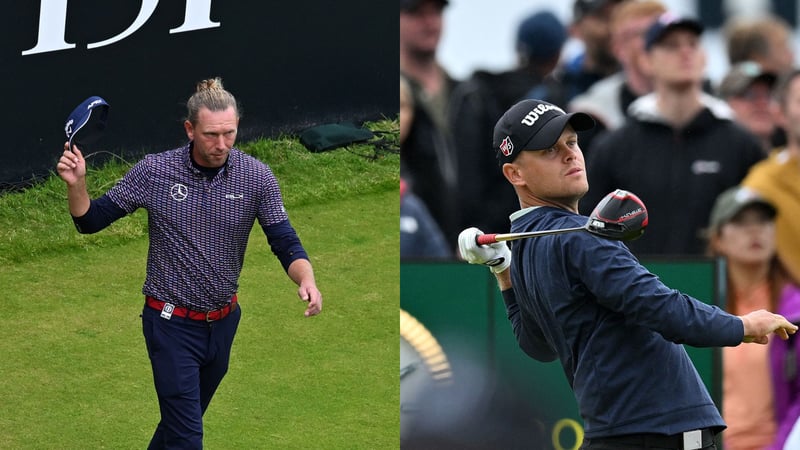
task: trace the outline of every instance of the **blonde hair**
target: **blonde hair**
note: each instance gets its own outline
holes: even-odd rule
[[[644,17],[657,16],[667,11],[666,5],[656,0],[644,0],[646,1],[624,2],[619,4],[613,11],[610,18],[609,27],[612,31],[616,30],[621,24],[629,20],[636,19]]]
[[[220,76],[215,78],[203,80],[196,84],[196,92],[191,96],[187,102],[187,120],[194,125],[197,123],[197,118],[199,110],[204,107],[212,111],[224,111],[230,107],[234,108],[237,118],[239,117],[239,109],[238,104],[234,96],[224,88]]]

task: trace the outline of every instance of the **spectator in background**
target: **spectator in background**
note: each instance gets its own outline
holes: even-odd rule
[[[400,72],[409,82],[415,107],[414,117],[405,140],[401,145],[401,173],[411,188],[427,205],[449,242],[455,242],[458,232],[458,208],[453,199],[456,192],[456,163],[447,123],[447,110],[450,94],[457,83],[437,61],[436,54],[443,27],[442,15],[444,7],[448,4],[447,0],[400,0],[399,39],[400,47]]]
[[[751,61],[760,65],[762,71],[780,76],[793,70],[795,66],[795,61],[792,29],[784,19],[774,15],[741,16],[733,16],[725,25],[724,32],[729,61],[732,66],[745,62]],[[779,146],[786,145],[785,131],[781,128],[777,127],[770,139],[769,149]]]
[[[581,135],[581,145],[586,153],[594,136],[605,130],[613,130],[619,128],[626,120],[628,107],[635,99],[652,91],[652,82],[643,65],[644,51],[644,35],[648,28],[667,8],[658,0],[644,0],[624,2],[617,6],[611,15],[610,22],[611,47],[613,54],[620,64],[622,69],[614,74],[606,77],[591,86],[588,91],[575,97],[568,105],[568,110],[587,112],[595,118],[597,125],[592,135]]]
[[[567,29],[552,12],[542,11],[533,14],[524,19],[518,27],[516,45],[518,64],[513,70],[500,73],[477,71],[453,92],[451,107],[451,128],[455,145],[458,152],[458,169],[459,203],[462,215],[461,228],[472,226],[503,233],[509,228],[508,216],[519,208],[519,203],[512,187],[505,179],[500,171],[491,169],[497,166],[497,160],[492,148],[492,135],[494,126],[505,110],[517,102],[528,92],[535,91],[546,100],[557,103],[560,86],[550,75],[558,63],[562,48],[567,38]]]
[[[629,107],[630,119],[621,128],[598,137],[588,156],[587,171],[591,188],[580,206],[586,216],[606,194],[618,188],[628,190],[638,195],[648,207],[650,219],[646,236],[627,244],[636,255],[704,254],[705,240],[702,232],[708,225],[708,212],[719,194],[726,189],[739,183],[753,164],[764,157],[757,139],[732,120],[732,111],[724,102],[703,92],[702,87],[706,58],[700,42],[703,25],[692,19],[678,17],[668,12],[661,15],[646,32],[644,61],[653,81],[654,92],[639,98]]]
[[[624,0],[575,0],[573,7],[573,21],[569,28],[570,34],[583,43],[584,51],[562,65],[558,70],[556,76],[564,86],[564,101],[568,102],[576,96],[584,92],[596,82],[619,71],[620,66],[611,49],[609,27],[609,21],[614,8]],[[526,98],[536,98],[531,95]]]
[[[792,450],[800,448],[800,368],[797,363],[800,359],[800,347],[795,337],[783,342],[771,341],[770,346],[770,359],[775,408],[775,418],[777,422],[777,430],[775,438],[770,450]],[[783,290],[777,312],[795,324],[800,323],[800,289],[795,283],[788,283]]]
[[[779,298],[789,278],[776,257],[775,230],[776,208],[750,189],[735,186],[725,191],[717,199],[711,211],[709,227],[709,250],[712,256],[724,258],[726,262],[727,292],[725,308],[730,314],[743,315],[761,309],[781,312],[778,308]],[[765,449],[774,441],[776,426],[774,408],[772,377],[769,360],[770,349],[765,346],[737,346],[723,348],[723,382],[722,415],[728,427],[723,433],[724,449],[729,450]]]
[[[718,96],[727,102],[734,112],[736,121],[758,137],[766,156],[773,147],[773,140],[779,127],[776,122],[774,101],[772,95],[772,90],[777,79],[776,74],[763,71],[758,63],[751,61],[745,61],[737,64],[731,68],[720,84],[718,90]]]
[[[409,192],[405,181],[401,177],[400,184],[400,259],[450,259],[453,254],[440,229],[424,204],[413,192]]]
[[[413,193],[409,191],[405,180],[401,177],[400,184],[400,253],[401,259],[412,258],[449,258],[452,253],[438,225],[431,216],[425,204]],[[400,140],[401,144],[405,141],[411,123],[413,119],[413,101],[407,80],[401,77],[399,93],[400,101]]]
[[[786,131],[787,145],[782,148],[775,149],[768,158],[752,167],[742,184],[756,191],[776,206],[779,212],[776,219],[777,251],[779,258],[795,281],[800,280],[800,70],[794,70],[779,80],[775,90],[778,107],[776,112],[778,124]]]
[[[561,52],[568,37],[568,30],[560,20],[550,11],[539,11],[527,17],[519,26],[517,30],[516,49],[518,60],[518,73],[526,73],[528,80],[523,83],[528,85],[526,92],[522,95],[515,91],[508,93],[513,95],[513,101],[510,96],[503,99],[503,104],[511,105],[524,98],[536,98],[551,101],[562,101],[565,94],[563,84],[552,76],[552,72],[557,67],[561,57]]]
[[[742,62],[751,61],[758,63],[764,71],[780,75],[791,71],[795,64],[792,40],[792,30],[786,21],[779,17],[771,15],[756,18],[736,16],[729,20],[725,25],[724,30],[729,62],[732,66]]]

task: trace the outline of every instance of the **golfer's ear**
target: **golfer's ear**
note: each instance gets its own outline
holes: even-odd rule
[[[516,185],[523,185],[525,184],[520,174],[519,169],[515,164],[511,163],[505,163],[502,167],[502,172],[505,177],[511,184]]]
[[[189,140],[194,140],[194,129],[192,124],[189,120],[185,120],[184,125],[185,131]]]

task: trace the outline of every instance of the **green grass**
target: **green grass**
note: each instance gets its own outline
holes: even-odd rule
[[[272,140],[263,140],[236,145],[242,150],[268,163],[279,180],[287,209],[311,205],[318,205],[352,196],[399,189],[399,155],[376,151],[372,145],[359,145],[322,153],[310,153],[293,137],[283,137]],[[56,176],[52,176],[34,188],[9,195],[0,195],[0,266],[22,262],[34,257],[66,251],[86,250],[91,247],[111,247],[136,238],[146,237],[146,213],[138,210],[133,216],[119,221],[99,234],[77,235],[68,214],[65,184]],[[91,197],[96,197],[108,190],[130,168],[133,158],[129,163],[118,157],[98,168],[91,166],[92,157],[87,157],[88,165],[87,181]],[[390,132],[386,138],[397,148],[397,121],[382,121],[368,125],[372,130]]]
[[[292,138],[244,144],[240,147],[270,164],[279,180],[290,217],[312,259],[325,306],[320,316],[303,318],[304,303],[297,299],[296,289],[273,256],[259,227],[254,228],[238,290],[244,315],[233,348],[231,368],[205,415],[205,448],[357,449],[396,448],[399,443],[398,321],[399,287],[398,193],[399,156],[385,153],[371,159],[373,148],[364,145],[318,154],[309,153]],[[141,331],[140,313],[147,244],[144,212],[122,219],[97,235],[81,236],[74,230],[66,208],[65,189],[60,179],[51,179],[24,192],[0,196],[0,285],[5,291],[4,325],[0,334],[0,350],[4,354],[0,382],[4,402],[0,414],[0,448],[26,449],[145,448],[158,420],[158,408]],[[105,191],[127,168],[122,163],[92,169],[88,179],[93,196]],[[370,126],[396,127],[396,121]]]

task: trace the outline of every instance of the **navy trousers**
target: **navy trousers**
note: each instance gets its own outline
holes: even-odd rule
[[[147,449],[201,449],[203,434],[202,417],[228,368],[231,348],[241,316],[241,308],[238,304],[236,309],[221,320],[208,322],[173,316],[168,320],[161,317],[159,311],[145,305],[142,314],[143,332],[151,365],[161,415],[161,419]]]

